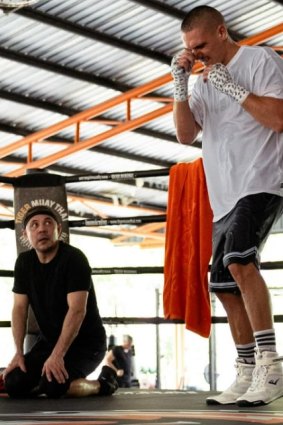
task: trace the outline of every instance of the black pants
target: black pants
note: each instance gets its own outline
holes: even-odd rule
[[[104,358],[105,350],[93,352],[85,348],[71,346],[64,358],[65,363],[65,367],[69,375],[69,377],[64,384],[59,384],[55,379],[49,382],[44,374],[42,377],[42,369],[45,362],[52,352],[52,348],[42,340],[39,340],[25,356],[25,364],[27,372],[23,372],[20,368],[16,368],[9,373],[5,379],[5,388],[9,396],[13,398],[18,398],[31,397],[34,395],[44,394],[51,398],[58,398],[66,394],[72,381],[79,378],[84,378],[95,370]]]

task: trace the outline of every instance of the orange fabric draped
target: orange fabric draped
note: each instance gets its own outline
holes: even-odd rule
[[[208,268],[212,250],[212,212],[209,202],[202,160],[202,158],[190,163],[181,163],[173,166],[170,170],[168,197],[165,254],[163,303],[165,319],[180,319],[184,320],[186,328],[204,337],[208,337],[210,333],[211,321],[210,301],[208,289]]]

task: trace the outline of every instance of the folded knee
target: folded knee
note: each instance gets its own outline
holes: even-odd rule
[[[41,394],[45,394],[48,398],[59,398],[65,395],[69,389],[70,383],[68,379],[64,384],[60,384],[56,381],[54,380],[50,382],[47,379],[44,375],[41,379],[39,387],[39,391]]]
[[[30,392],[31,390],[31,386],[29,383],[28,375],[19,368],[16,368],[6,375],[5,380],[5,388],[8,394],[11,398],[19,398],[27,396]]]

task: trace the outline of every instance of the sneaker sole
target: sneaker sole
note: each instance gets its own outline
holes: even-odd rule
[[[240,407],[255,407],[265,405],[273,401],[273,400],[266,402],[259,400],[252,402],[245,400],[239,400],[241,401],[236,401],[236,403],[235,404]]]
[[[274,401],[282,397],[283,395],[283,394],[276,396],[269,400],[268,401],[258,400],[251,402],[247,400],[240,400],[236,401],[236,405],[240,407],[247,407],[260,406],[269,404]]]
[[[206,400],[206,404],[209,405],[232,405],[236,403],[236,401],[222,402],[220,402],[214,399],[208,399],[210,400]]]

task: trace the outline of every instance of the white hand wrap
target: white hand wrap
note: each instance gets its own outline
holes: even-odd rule
[[[218,63],[213,66],[211,70],[208,74],[208,79],[217,90],[230,96],[240,104],[242,104],[250,93],[247,90],[233,81],[231,76],[226,66],[220,63]]]
[[[178,60],[180,56],[180,53],[174,56],[171,63],[171,73],[173,77],[174,81],[174,99],[177,101],[186,101],[188,97],[188,83],[189,73],[186,72],[183,68],[178,65]]]

